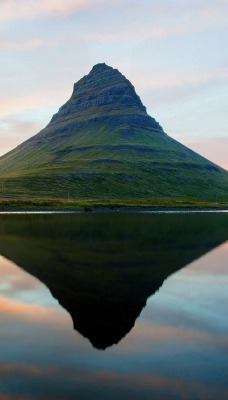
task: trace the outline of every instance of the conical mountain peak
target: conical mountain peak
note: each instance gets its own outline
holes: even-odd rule
[[[92,70],[75,84],[71,97],[59,110],[43,130],[0,158],[0,169],[1,179],[7,182],[7,193],[3,191],[3,194],[18,195],[25,197],[36,196],[66,198],[70,192],[70,198],[109,199],[128,199],[183,198],[218,199],[227,201],[228,185],[228,173],[168,136],[157,121],[147,114],[146,110],[130,81],[116,69],[102,63],[93,66]]]
[[[108,70],[112,70],[114,69],[110,66],[109,66],[105,63],[99,63],[95,65],[94,65],[90,73],[94,73],[103,72]]]
[[[57,114],[52,118],[51,123],[63,118],[67,115],[72,115],[80,117],[84,114],[87,119],[88,113],[83,111],[88,110],[90,114],[89,117],[95,114],[104,115],[116,113],[117,110],[118,113],[143,114],[147,116],[146,110],[139,97],[136,93],[134,87],[129,80],[116,69],[106,65],[105,63],[100,63],[95,65],[89,73],[77,82],[75,83],[71,98],[62,106]]]

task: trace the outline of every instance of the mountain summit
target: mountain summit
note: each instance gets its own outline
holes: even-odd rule
[[[69,192],[71,198],[111,199],[120,198],[135,199],[156,197],[197,198],[226,199],[228,192],[228,172],[207,160],[168,136],[157,121],[148,114],[133,86],[120,72],[103,63],[94,66],[90,73],[74,84],[72,96],[59,110],[43,130],[0,158],[0,177],[4,180],[7,193],[20,195],[46,197],[66,197]]]
[[[75,84],[71,98],[59,109],[58,113],[54,115],[50,123],[51,127],[69,119],[69,116],[80,120],[84,117],[87,122],[95,118],[93,122],[97,122],[97,118],[104,118],[110,125],[110,129],[118,127],[118,129],[130,129],[131,125],[144,125],[162,131],[162,129],[158,123],[146,113],[146,109],[143,105],[133,86],[118,70],[108,66],[104,62],[94,66],[89,74],[84,77]]]

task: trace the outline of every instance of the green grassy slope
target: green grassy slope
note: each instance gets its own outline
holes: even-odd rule
[[[207,198],[224,200],[227,196],[228,190],[228,176],[227,172],[198,156],[166,135],[161,136],[157,133],[138,129],[134,129],[134,134],[123,141],[119,132],[109,132],[101,126],[94,132],[83,128],[78,136],[73,133],[69,141],[59,135],[58,142],[44,142],[41,146],[34,143],[23,149],[16,149],[1,159],[0,164],[1,178],[4,182],[2,194],[20,195],[25,196],[66,197],[69,190],[71,198],[139,198],[162,197],[182,197]]]

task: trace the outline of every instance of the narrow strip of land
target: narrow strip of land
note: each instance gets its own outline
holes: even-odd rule
[[[228,210],[228,202],[211,202],[203,200],[194,200],[190,201],[186,199],[140,199],[126,200],[128,199],[114,199],[110,200],[92,199],[76,199],[72,200],[60,199],[38,198],[22,198],[11,197],[7,198],[0,198],[0,212],[23,211],[83,211],[88,212],[95,211],[93,212],[112,211],[133,211],[137,212],[142,211],[192,211],[203,210],[207,211],[214,210]]]

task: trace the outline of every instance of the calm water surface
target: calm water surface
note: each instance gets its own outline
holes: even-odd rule
[[[168,215],[128,214],[0,215],[0,224],[0,399],[8,400],[15,399],[77,399],[81,400],[100,399],[137,400],[152,399],[189,399],[193,400],[228,399],[228,309],[228,213],[200,214],[170,214]]]

